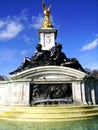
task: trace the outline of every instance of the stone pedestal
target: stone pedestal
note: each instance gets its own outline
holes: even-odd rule
[[[27,79],[23,80],[22,79],[20,80],[16,80],[4,81],[0,82],[0,105],[6,105],[13,106],[11,105],[20,106],[28,106],[30,105],[29,100],[30,96],[29,98],[30,84],[29,80],[25,80]]]
[[[86,74],[82,72],[71,68],[59,66],[41,66],[43,67],[38,67],[32,68],[16,74],[11,77],[9,81],[4,82],[0,82],[0,105],[13,105],[24,106],[28,106],[32,105],[36,103],[48,103],[46,102],[53,103],[72,103],[84,104],[85,102],[85,92],[84,83],[82,83],[83,79],[84,78]]]
[[[74,103],[79,104],[88,104],[86,102],[85,91],[85,87],[83,82],[79,81],[76,81],[72,83],[72,87],[73,97]]]
[[[45,50],[49,50],[53,47],[55,46],[55,42],[57,35],[57,30],[53,28],[45,28],[47,29],[44,28],[39,30],[38,30],[40,42],[41,46],[42,44],[42,49]]]
[[[78,82],[73,82],[72,85],[73,93],[73,97],[74,103],[79,104],[77,103],[81,104],[82,102],[81,94],[81,90],[80,81],[76,81]]]
[[[86,99],[85,89],[85,85],[84,82],[81,82],[81,92],[82,100],[83,104],[87,104]]]

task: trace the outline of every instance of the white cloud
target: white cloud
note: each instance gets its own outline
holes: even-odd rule
[[[16,38],[16,35],[17,37],[20,33],[21,32],[24,30],[25,34],[27,35],[26,32],[31,32],[31,28],[33,31],[33,29],[37,29],[41,28],[42,21],[44,21],[43,15],[41,14],[40,14],[37,16],[33,16],[30,18],[29,16],[28,9],[25,9],[21,11],[20,15],[8,16],[4,18],[0,19],[0,40],[9,40],[15,38]],[[27,43],[31,43],[33,39],[32,40],[31,36],[25,36],[24,35],[22,32],[21,35],[22,33],[21,38],[23,38]],[[53,22],[53,18],[51,15],[51,19]]]
[[[43,16],[40,14],[36,17],[37,16],[32,16],[33,25],[32,23],[33,28],[37,29],[41,28],[41,24],[43,20]]]
[[[5,28],[1,29],[0,32],[0,40],[8,40],[13,38],[17,36],[23,29],[23,25],[19,23],[14,22],[16,21],[12,21],[10,22],[6,22],[6,24]]]
[[[83,46],[81,50],[83,51],[87,50],[91,50],[97,47],[98,45],[98,38],[95,39],[95,40]]]
[[[28,52],[27,50],[22,50],[20,53],[20,54],[22,57],[26,57]]]
[[[30,36],[24,35],[23,38],[25,42],[30,44],[33,43],[34,40],[32,36]]]
[[[27,56],[27,54],[31,53],[31,50],[21,50],[6,48],[1,48],[0,51],[0,64],[5,63],[5,64],[10,63],[17,63],[19,60],[19,58],[22,60],[23,60],[23,58]],[[20,57],[18,57],[19,55]]]
[[[93,70],[94,69],[98,69],[98,58],[97,54],[98,52],[96,48],[95,50],[82,52],[78,55],[78,59],[81,64],[82,64],[84,68],[87,68]]]
[[[6,23],[4,22],[6,21],[0,20],[0,28],[3,28]]]
[[[44,21],[44,17],[40,14],[37,16],[32,16],[33,25],[32,23],[33,28],[38,29],[42,27],[42,22]],[[53,20],[53,16],[51,14],[50,19],[53,25],[55,25],[55,24]]]
[[[97,69],[98,71],[98,61],[92,61],[88,63],[85,67],[86,68],[93,69],[91,70]]]
[[[8,16],[4,18],[0,19],[0,40],[9,40],[16,37],[22,30],[23,32],[23,29],[26,29],[29,24],[30,27],[30,24],[28,18],[28,11],[29,10],[25,9],[19,14],[21,15]]]
[[[9,19],[12,19],[18,23],[20,23],[24,25],[28,23],[29,25],[28,20],[29,16],[28,11],[28,9],[25,9],[21,11],[20,15],[15,15]]]
[[[97,39],[98,38],[98,34],[96,34]]]

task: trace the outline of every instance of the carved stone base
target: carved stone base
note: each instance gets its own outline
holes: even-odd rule
[[[51,28],[43,28],[39,30],[38,31],[39,35],[40,43],[42,46],[42,50],[49,50],[53,47],[55,46],[55,40],[57,36],[57,30],[53,28],[49,27]]]
[[[41,103],[46,104],[60,104],[64,103],[63,104],[67,103],[71,103],[73,102],[72,99],[72,87],[70,83],[68,85],[68,83],[66,84],[35,84],[37,85],[31,84],[30,97],[30,101],[31,105],[38,104],[43,104]]]

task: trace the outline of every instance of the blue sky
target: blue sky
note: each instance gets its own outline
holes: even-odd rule
[[[98,0],[44,0],[47,6],[51,5],[51,19],[55,28],[58,29],[58,33],[57,37],[56,42],[61,43],[63,47],[63,51],[66,55],[68,58],[76,57],[84,68],[94,69],[98,69]],[[41,23],[43,19],[42,2],[42,0],[0,0],[0,75],[2,75],[9,76],[9,72],[10,72],[16,69],[22,62],[25,56],[26,57],[31,57],[34,53],[36,44],[39,43],[38,33],[38,29],[42,28],[41,27]]]

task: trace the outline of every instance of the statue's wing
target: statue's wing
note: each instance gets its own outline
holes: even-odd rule
[[[50,9],[51,8],[51,4],[48,8]]]
[[[42,8],[45,9],[46,9],[46,6],[44,0],[42,2]]]

